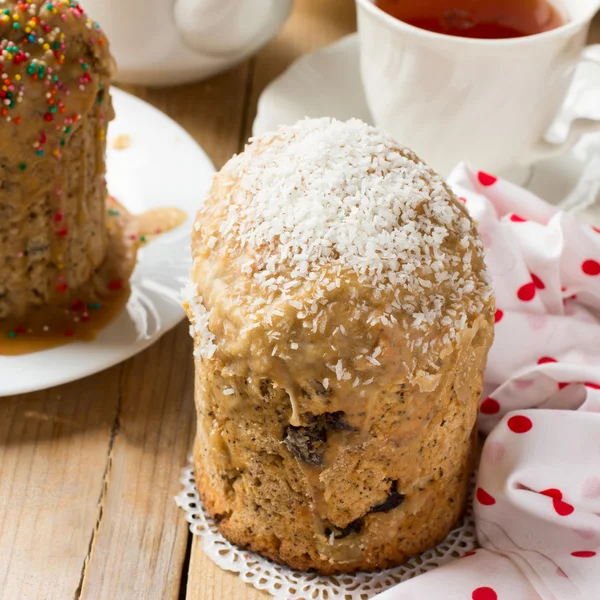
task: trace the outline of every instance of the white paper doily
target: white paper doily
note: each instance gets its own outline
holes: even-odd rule
[[[296,571],[274,563],[256,554],[239,548],[228,541],[219,533],[213,520],[204,509],[196,489],[192,463],[189,456],[187,466],[182,469],[181,481],[183,488],[175,498],[176,502],[185,512],[192,534],[202,536],[204,553],[216,564],[223,569],[239,573],[242,580],[258,589],[266,591],[278,600],[367,600],[397,584],[436,568],[477,548],[472,508],[472,497],[469,498],[469,508],[463,520],[440,545],[398,567],[373,573],[360,573],[353,575],[327,576]]]

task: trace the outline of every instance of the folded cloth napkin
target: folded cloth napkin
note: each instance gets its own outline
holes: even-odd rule
[[[582,224],[522,188],[462,164],[457,167],[448,180],[479,226],[497,299],[495,342],[490,352],[480,410],[480,430],[488,435],[481,457],[474,503],[478,539],[481,549],[376,596],[380,600],[600,600],[600,228]]]

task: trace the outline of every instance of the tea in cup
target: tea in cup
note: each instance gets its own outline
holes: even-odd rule
[[[467,159],[482,169],[498,172],[512,167],[525,165],[568,149],[586,132],[600,129],[600,122],[580,118],[573,123],[567,140],[561,144],[550,144],[543,138],[560,110],[579,60],[590,60],[600,64],[600,46],[584,49],[589,24],[600,4],[600,0],[571,0],[563,5],[554,0],[513,0],[480,2],[471,0],[357,0],[361,55],[361,72],[367,100],[376,124],[386,129],[440,172],[447,174],[458,161]]]

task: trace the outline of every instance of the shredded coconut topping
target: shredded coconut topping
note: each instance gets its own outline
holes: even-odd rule
[[[189,281],[183,289],[182,294],[184,305],[189,306],[190,328],[190,333],[193,338],[197,339],[195,346],[194,354],[197,356],[210,359],[214,354],[216,350],[215,337],[210,331],[209,326],[209,320],[210,314],[205,308],[202,297],[198,295],[196,286],[193,282]]]
[[[244,259],[241,269],[269,294],[287,294],[300,320],[312,316],[309,327],[321,331],[317,302],[325,292],[335,290],[350,272],[360,286],[394,299],[384,314],[372,315],[368,324],[390,326],[398,322],[392,313],[401,310],[413,317],[412,327],[426,327],[456,312],[447,329],[461,329],[465,323],[465,311],[475,313],[491,295],[481,262],[476,269],[473,261],[482,257],[483,248],[473,224],[442,180],[409,150],[400,146],[390,137],[358,120],[343,122],[327,118],[301,121],[255,140],[223,168],[224,181],[232,181],[217,232],[227,248],[242,248]],[[307,282],[318,285],[322,295],[311,299],[308,305],[293,297],[293,293]],[[375,354],[368,359],[375,365],[379,362]],[[342,378],[338,368],[335,376]]]
[[[195,283],[185,290],[197,355],[207,360],[215,356],[216,340],[209,328],[209,318],[219,332],[219,359],[242,356],[275,365],[284,361],[300,368],[304,361],[320,365],[324,389],[346,386],[360,394],[374,382],[375,373],[391,364],[404,370],[406,379],[420,370],[437,372],[440,353],[483,313],[491,321],[493,300],[483,258],[483,245],[467,212],[438,175],[390,137],[356,119],[343,123],[329,118],[302,121],[252,141],[242,154],[231,159],[216,177],[211,192],[197,214],[193,242]]]

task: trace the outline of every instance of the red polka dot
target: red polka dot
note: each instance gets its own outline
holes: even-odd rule
[[[528,220],[516,214],[512,214],[509,219],[513,222],[527,222]]]
[[[562,500],[563,495],[561,491],[555,488],[551,488],[540,492],[541,495],[547,496],[553,499],[553,507],[557,514],[561,516],[567,516],[574,512],[574,507],[567,503]]]
[[[495,313],[494,321],[497,323],[501,321],[504,315],[503,311],[499,309],[497,309]]]
[[[468,202],[466,201],[468,200],[464,197],[459,197],[458,199],[464,203]]]
[[[533,281],[527,284],[526,284],[519,288],[517,295],[520,300],[526,302],[531,301],[535,297],[536,291],[536,287]]]
[[[497,178],[492,175],[489,174],[481,171],[479,171],[478,175],[478,179],[479,181],[482,185],[487,187],[492,185],[497,182]]]
[[[482,403],[480,408],[480,412],[484,414],[489,415],[497,414],[500,410],[500,404],[495,399],[491,398],[486,398]]]
[[[539,359],[537,364],[539,365],[543,364],[552,363],[556,363],[558,362],[556,358],[544,356]]]
[[[589,388],[594,389],[600,390],[600,385],[595,383],[587,382],[584,385]]]
[[[542,280],[536,275],[532,273],[531,272],[531,276],[534,284],[537,289],[541,289],[542,291],[546,287]]]
[[[563,496],[562,497],[562,492],[558,489],[554,488],[551,488],[538,492],[542,495],[548,496],[549,497],[555,499],[561,500]]]
[[[476,553],[476,551],[471,551],[465,554],[461,557],[459,558],[464,558],[475,555]]]
[[[517,434],[525,433],[531,430],[533,425],[531,420],[527,417],[522,415],[516,415],[508,419],[507,424],[510,430]]]
[[[589,558],[594,557],[596,556],[596,552],[592,551],[578,551],[570,553],[572,556],[580,558]]]
[[[592,227],[592,228],[595,232],[600,233],[600,228],[593,226]]]
[[[496,502],[495,498],[481,488],[477,488],[476,495],[477,499],[482,505],[489,506],[494,505]]]
[[[587,275],[591,276],[595,276],[600,275],[600,263],[595,260],[590,259],[583,262],[582,267],[582,271]]]
[[[479,587],[472,592],[472,600],[498,600],[498,597],[496,593],[492,588],[488,587]]]
[[[570,382],[559,382],[558,385],[559,390],[561,390],[570,385]]]

